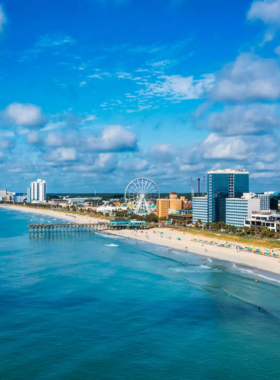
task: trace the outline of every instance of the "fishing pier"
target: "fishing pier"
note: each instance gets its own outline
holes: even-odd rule
[[[29,225],[29,229],[30,233],[47,232],[72,232],[93,231],[102,231],[107,230],[113,228],[107,223],[90,223],[92,224],[86,223],[88,224],[31,224]]]

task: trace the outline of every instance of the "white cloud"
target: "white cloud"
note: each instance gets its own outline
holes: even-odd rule
[[[206,93],[210,91],[214,84],[215,79],[212,74],[207,74],[209,75],[204,75],[202,79],[195,80],[193,76],[185,77],[178,75],[167,76],[165,75],[159,76],[157,81],[154,83],[148,83],[146,91],[140,91],[140,94],[161,96],[170,99],[176,100],[180,100],[197,99],[205,97]]]
[[[132,77],[133,76],[129,73],[123,72],[118,72],[117,75],[118,78],[121,79],[131,79]]]
[[[2,139],[4,140],[0,140],[0,149],[7,150],[12,150],[10,149],[14,148],[15,144],[13,140],[9,139]]]
[[[97,136],[95,135],[88,137],[87,142],[87,147],[89,150],[98,151],[108,152],[119,151],[133,151],[137,150],[137,138],[136,134],[130,131],[125,129],[120,125],[112,125],[105,128],[101,135]]]
[[[52,133],[49,133],[44,142],[45,145],[51,147],[58,147],[63,145],[64,140],[61,134],[59,134],[51,132]]]
[[[247,15],[248,20],[254,21],[256,20],[260,20],[267,26],[267,30],[264,35],[263,40],[260,46],[263,46],[267,42],[272,41],[276,33],[280,26],[280,0],[265,0],[261,1],[257,0],[252,3],[250,10]]]
[[[277,60],[261,58],[252,54],[243,53],[239,56],[234,63],[226,66],[220,73],[220,75],[211,93],[211,97],[215,100],[222,101],[238,102],[261,101],[265,101],[276,100],[280,98],[280,69]]]
[[[84,123],[92,121],[97,119],[96,115],[87,115],[82,121],[82,123]]]
[[[76,40],[68,36],[64,35],[47,34],[45,35],[40,36],[35,46],[38,47],[42,48],[53,47],[60,47],[64,45],[72,45],[76,43]]]
[[[208,128],[224,135],[241,135],[263,133],[268,133],[272,131],[272,128],[280,126],[280,119],[279,110],[274,105],[256,104],[246,106],[226,107],[223,112],[214,112],[209,115],[208,122]]]
[[[246,17],[250,20],[260,20],[264,22],[266,24],[274,24],[280,26],[280,0],[265,0],[261,1],[255,1],[253,2],[249,11]]]
[[[47,124],[43,129],[42,127],[41,131],[45,131],[52,130],[64,127],[66,126],[66,122],[64,121],[60,121],[62,122],[51,122],[47,123]]]
[[[206,138],[202,144],[201,149],[203,153],[203,159],[228,160],[243,160],[247,158],[248,154],[248,145],[239,137],[223,137],[213,133]],[[250,149],[253,149],[253,143],[250,147]]]
[[[5,160],[6,156],[4,153],[0,152],[0,162],[3,162]]]
[[[156,161],[163,162],[168,162],[172,161],[175,157],[175,147],[170,144],[154,144],[150,149],[150,157]]]
[[[57,162],[58,161],[75,161],[76,159],[76,150],[73,148],[63,148],[61,147],[57,149],[49,155],[48,160],[51,161]]]
[[[32,144],[36,144],[40,142],[40,138],[38,132],[33,130],[34,131],[30,131],[27,136],[27,143]]]
[[[19,126],[30,127],[36,127],[44,125],[45,119],[41,113],[41,108],[35,105],[31,104],[23,104],[14,102],[7,107],[3,113],[4,117],[10,122],[15,125]]]
[[[7,21],[7,19],[4,12],[3,8],[0,4],[0,32],[4,31],[3,30],[3,28]]]

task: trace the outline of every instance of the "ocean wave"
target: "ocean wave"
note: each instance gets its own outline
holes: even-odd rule
[[[280,283],[280,281],[276,279],[269,277],[266,276],[261,274],[255,274],[258,276],[267,280],[275,282]]]
[[[213,270],[211,269],[213,268],[204,266],[204,268],[201,266],[191,266],[193,267],[179,268],[169,268],[169,270],[174,271],[178,273],[205,273],[206,268],[207,269],[211,271]]]
[[[110,247],[117,247],[120,245],[112,244],[105,244],[105,246]]]
[[[237,267],[234,263],[233,268],[241,272],[251,274],[256,274],[253,270],[244,268]]]
[[[240,271],[241,272],[245,273],[259,277],[260,277],[266,280],[274,282],[280,283],[280,280],[278,280],[272,277],[269,277],[259,273],[257,273],[250,269],[241,268],[233,264],[233,268]]]

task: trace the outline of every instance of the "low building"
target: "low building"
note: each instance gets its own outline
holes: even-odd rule
[[[144,221],[135,220],[131,220],[129,224],[130,227],[134,227],[137,228],[146,226],[146,222]]]
[[[100,212],[104,214],[111,214],[115,212],[116,211],[126,211],[127,209],[127,207],[121,207],[105,205],[101,205],[103,206],[98,206],[96,209],[97,212]]]
[[[109,222],[110,226],[120,228],[134,228],[134,229],[138,228],[142,228],[146,226],[146,222],[144,221],[135,220],[131,220],[124,218],[115,218]]]
[[[192,209],[192,202],[188,200],[185,200],[184,209]]]
[[[261,209],[261,200],[255,196],[257,194],[249,193],[244,193],[242,198],[226,198],[226,224],[229,225],[239,227],[244,227],[244,223],[246,219],[250,217],[253,212],[259,212]]]
[[[208,200],[207,196],[203,196],[205,197],[193,197],[192,202],[192,207],[193,211],[192,215],[193,219],[193,223],[198,222],[196,221],[201,220],[203,223],[207,223],[208,221]]]
[[[168,215],[168,220],[172,221],[170,222],[172,223],[174,221],[180,222],[188,224],[191,224],[193,219],[192,214],[192,212],[188,212],[190,213],[186,213],[174,214],[172,213]]]
[[[15,203],[23,203],[26,198],[27,197],[22,194],[15,194],[13,200]]]
[[[130,220],[125,218],[115,218],[109,222],[110,225],[114,227],[118,227],[129,226]]]
[[[69,202],[67,200],[59,199],[55,199],[48,201],[48,204],[52,205],[61,206],[65,206],[69,205]]]
[[[265,227],[272,231],[279,232],[280,220],[280,212],[274,211],[259,211],[261,212],[252,213],[251,217],[247,218],[244,223],[245,228],[246,227],[254,227],[258,228]]]
[[[102,198],[98,197],[71,197],[67,198],[69,197],[64,197],[63,200],[65,200],[72,204],[75,203],[83,204],[86,200],[93,201],[93,202],[102,200]]]

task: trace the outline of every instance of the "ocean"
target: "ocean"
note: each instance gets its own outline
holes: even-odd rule
[[[222,261],[206,259],[203,263],[200,256],[178,251],[168,252],[167,248],[120,238],[102,233],[84,232],[41,234],[29,234],[28,223],[60,222],[52,218],[0,209],[0,379],[7,380],[82,380],[105,380],[109,379],[136,380],[168,380],[280,379],[280,276]]]

